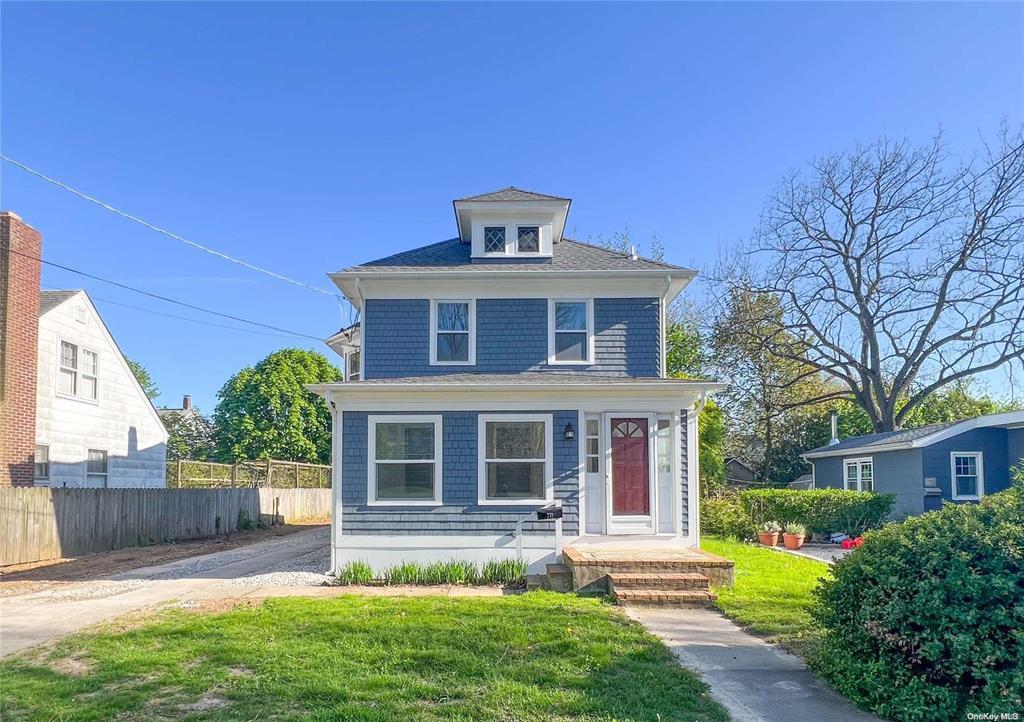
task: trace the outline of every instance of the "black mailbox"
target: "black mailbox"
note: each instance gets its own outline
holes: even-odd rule
[[[537,520],[550,520],[561,519],[563,516],[563,510],[561,506],[546,506],[548,507],[543,507],[537,510]]]

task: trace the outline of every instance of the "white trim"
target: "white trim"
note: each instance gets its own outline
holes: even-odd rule
[[[430,299],[430,311],[429,364],[433,366],[472,366],[476,364],[476,298],[452,298],[438,297]],[[438,327],[437,307],[438,303],[466,303],[468,308],[468,361],[438,361],[437,356],[437,341]]]
[[[100,374],[101,353],[96,349],[68,339],[58,335],[56,342],[56,364],[54,380],[54,393],[56,397],[71,400],[83,402],[98,406],[100,402]],[[74,372],[75,384],[75,394],[60,391],[61,379],[61,372],[66,368]],[[71,369],[62,365],[62,347],[64,343],[75,348],[76,367]],[[83,377],[88,375],[95,380],[96,397],[90,397],[82,394],[83,384]],[[95,373],[87,374],[82,370],[84,352],[95,354]],[[135,375],[129,370],[133,379]]]
[[[578,459],[577,476],[578,488],[577,492],[578,498],[578,530],[581,535],[586,532],[586,478],[587,474],[586,463],[586,414],[581,410],[577,412],[576,435],[578,450]]]
[[[952,451],[950,454],[950,470],[951,472],[950,481],[951,499],[958,501],[978,501],[985,495],[984,486],[984,456],[983,452],[977,451]],[[977,495],[961,495],[957,493],[955,461],[957,457],[973,457],[976,459],[977,473]]]
[[[856,481],[856,491],[863,491],[863,479],[862,470],[865,463],[871,465],[871,472],[872,490],[875,490],[875,481],[873,465],[873,457],[869,456],[865,457],[852,457],[843,459],[843,490],[850,490],[847,468],[851,466],[856,466],[857,470]]]
[[[657,413],[646,411],[618,411],[604,413],[603,426],[605,441],[606,527],[607,535],[623,535],[630,534],[653,535],[657,534],[657,520],[658,512],[656,474],[656,444],[655,440]],[[615,515],[613,500],[614,495],[611,422],[613,418],[642,418],[647,420],[649,513],[645,515]]]
[[[438,414],[428,415],[409,415],[390,414],[386,415],[368,415],[367,423],[367,506],[440,506],[442,502],[442,469],[443,433],[442,416]],[[376,459],[375,428],[379,423],[432,423],[434,427],[434,493],[432,499],[376,499],[376,468],[378,463]],[[386,462],[382,460],[381,463],[402,463],[396,460]]]
[[[350,561],[366,561],[376,572],[401,561],[425,563],[455,559],[470,560],[480,563],[495,559],[515,559],[517,554],[517,544],[513,533],[502,535],[352,535],[341,537],[334,546],[334,569]],[[554,551],[554,538],[548,534],[525,534],[521,537],[522,557],[529,565],[529,573],[544,573],[546,564],[555,562]],[[567,538],[566,543],[570,543],[578,537]]]
[[[976,417],[957,423],[928,435],[908,442],[891,443],[832,450],[825,449],[821,451],[801,454],[805,460],[837,456],[852,452],[871,453],[905,449],[922,448],[953,437],[974,429],[1002,426],[1011,426],[1024,423],[1024,411],[1014,411]]]
[[[562,366],[590,366],[595,364],[594,353],[595,349],[594,336],[594,307],[593,298],[552,298],[548,298],[548,353],[547,364]],[[555,303],[585,303],[586,319],[586,347],[587,359],[578,361],[572,360],[556,360],[555,355],[555,337],[558,332],[555,326]],[[579,333],[579,330],[565,330],[564,333]]]
[[[361,371],[362,367],[362,355],[360,347],[353,347],[351,351],[346,351],[343,355],[344,371],[343,378],[344,382],[358,381],[362,379],[362,375]],[[358,354],[359,367],[356,371],[356,378],[350,378],[350,360],[352,356]]]
[[[331,569],[337,569],[336,549],[342,537],[342,530],[343,508],[341,500],[343,454],[343,412],[337,409],[335,404],[328,398],[327,403],[332,423],[331,465],[331,506],[332,512],[330,521],[331,549]]]
[[[478,478],[478,506],[541,506],[551,503],[554,499],[553,450],[553,414],[516,414],[480,413],[478,417],[478,441],[477,456]],[[486,426],[487,422],[540,422],[544,423],[545,459],[524,459],[520,461],[544,462],[545,494],[544,498],[488,499],[486,495],[487,476],[486,471]]]

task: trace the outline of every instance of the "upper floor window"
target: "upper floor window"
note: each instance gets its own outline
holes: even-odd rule
[[[517,253],[539,253],[540,249],[540,228],[537,226],[519,226],[517,229]]]
[[[475,302],[468,300],[431,300],[431,313],[430,362],[435,365],[471,365],[475,363]]]
[[[863,458],[861,459],[850,459],[844,460],[844,488],[848,490],[863,491],[870,492],[874,490],[873,485],[873,463],[871,458]]]
[[[369,460],[368,469],[368,503],[389,505],[437,505],[441,503],[442,423],[441,417],[436,415],[383,415],[368,417]]]
[[[61,341],[58,374],[58,393],[67,396],[73,396],[88,400],[96,400],[98,395],[98,353],[65,341]]]
[[[37,444],[35,447],[34,468],[34,479],[38,482],[48,482],[50,478],[49,446]]]
[[[592,362],[593,310],[591,300],[565,300],[551,299],[549,303],[549,364],[588,364]]]
[[[360,366],[360,350],[350,351],[345,357],[346,361],[346,368],[345,381],[357,381],[361,379]]]
[[[951,483],[952,499],[957,500],[978,500],[984,493],[983,456],[981,452],[951,452]]]
[[[484,253],[506,253],[506,230],[504,226],[488,226],[484,228]]]

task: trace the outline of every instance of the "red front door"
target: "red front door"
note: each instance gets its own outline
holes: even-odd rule
[[[612,490],[612,515],[617,516],[645,516],[650,514],[648,421],[644,418],[611,418]]]

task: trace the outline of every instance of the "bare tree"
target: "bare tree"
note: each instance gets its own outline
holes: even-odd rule
[[[995,142],[965,162],[953,163],[939,137],[925,148],[883,139],[872,145],[812,162],[809,173],[792,173],[771,197],[740,271],[726,272],[723,292],[777,297],[782,318],[750,318],[736,330],[774,356],[803,364],[807,370],[786,384],[814,375],[828,381],[820,394],[794,402],[800,405],[847,397],[866,410],[876,431],[899,429],[909,413],[933,392],[953,382],[1021,360],[1024,348],[1024,133],[1003,128]]]

